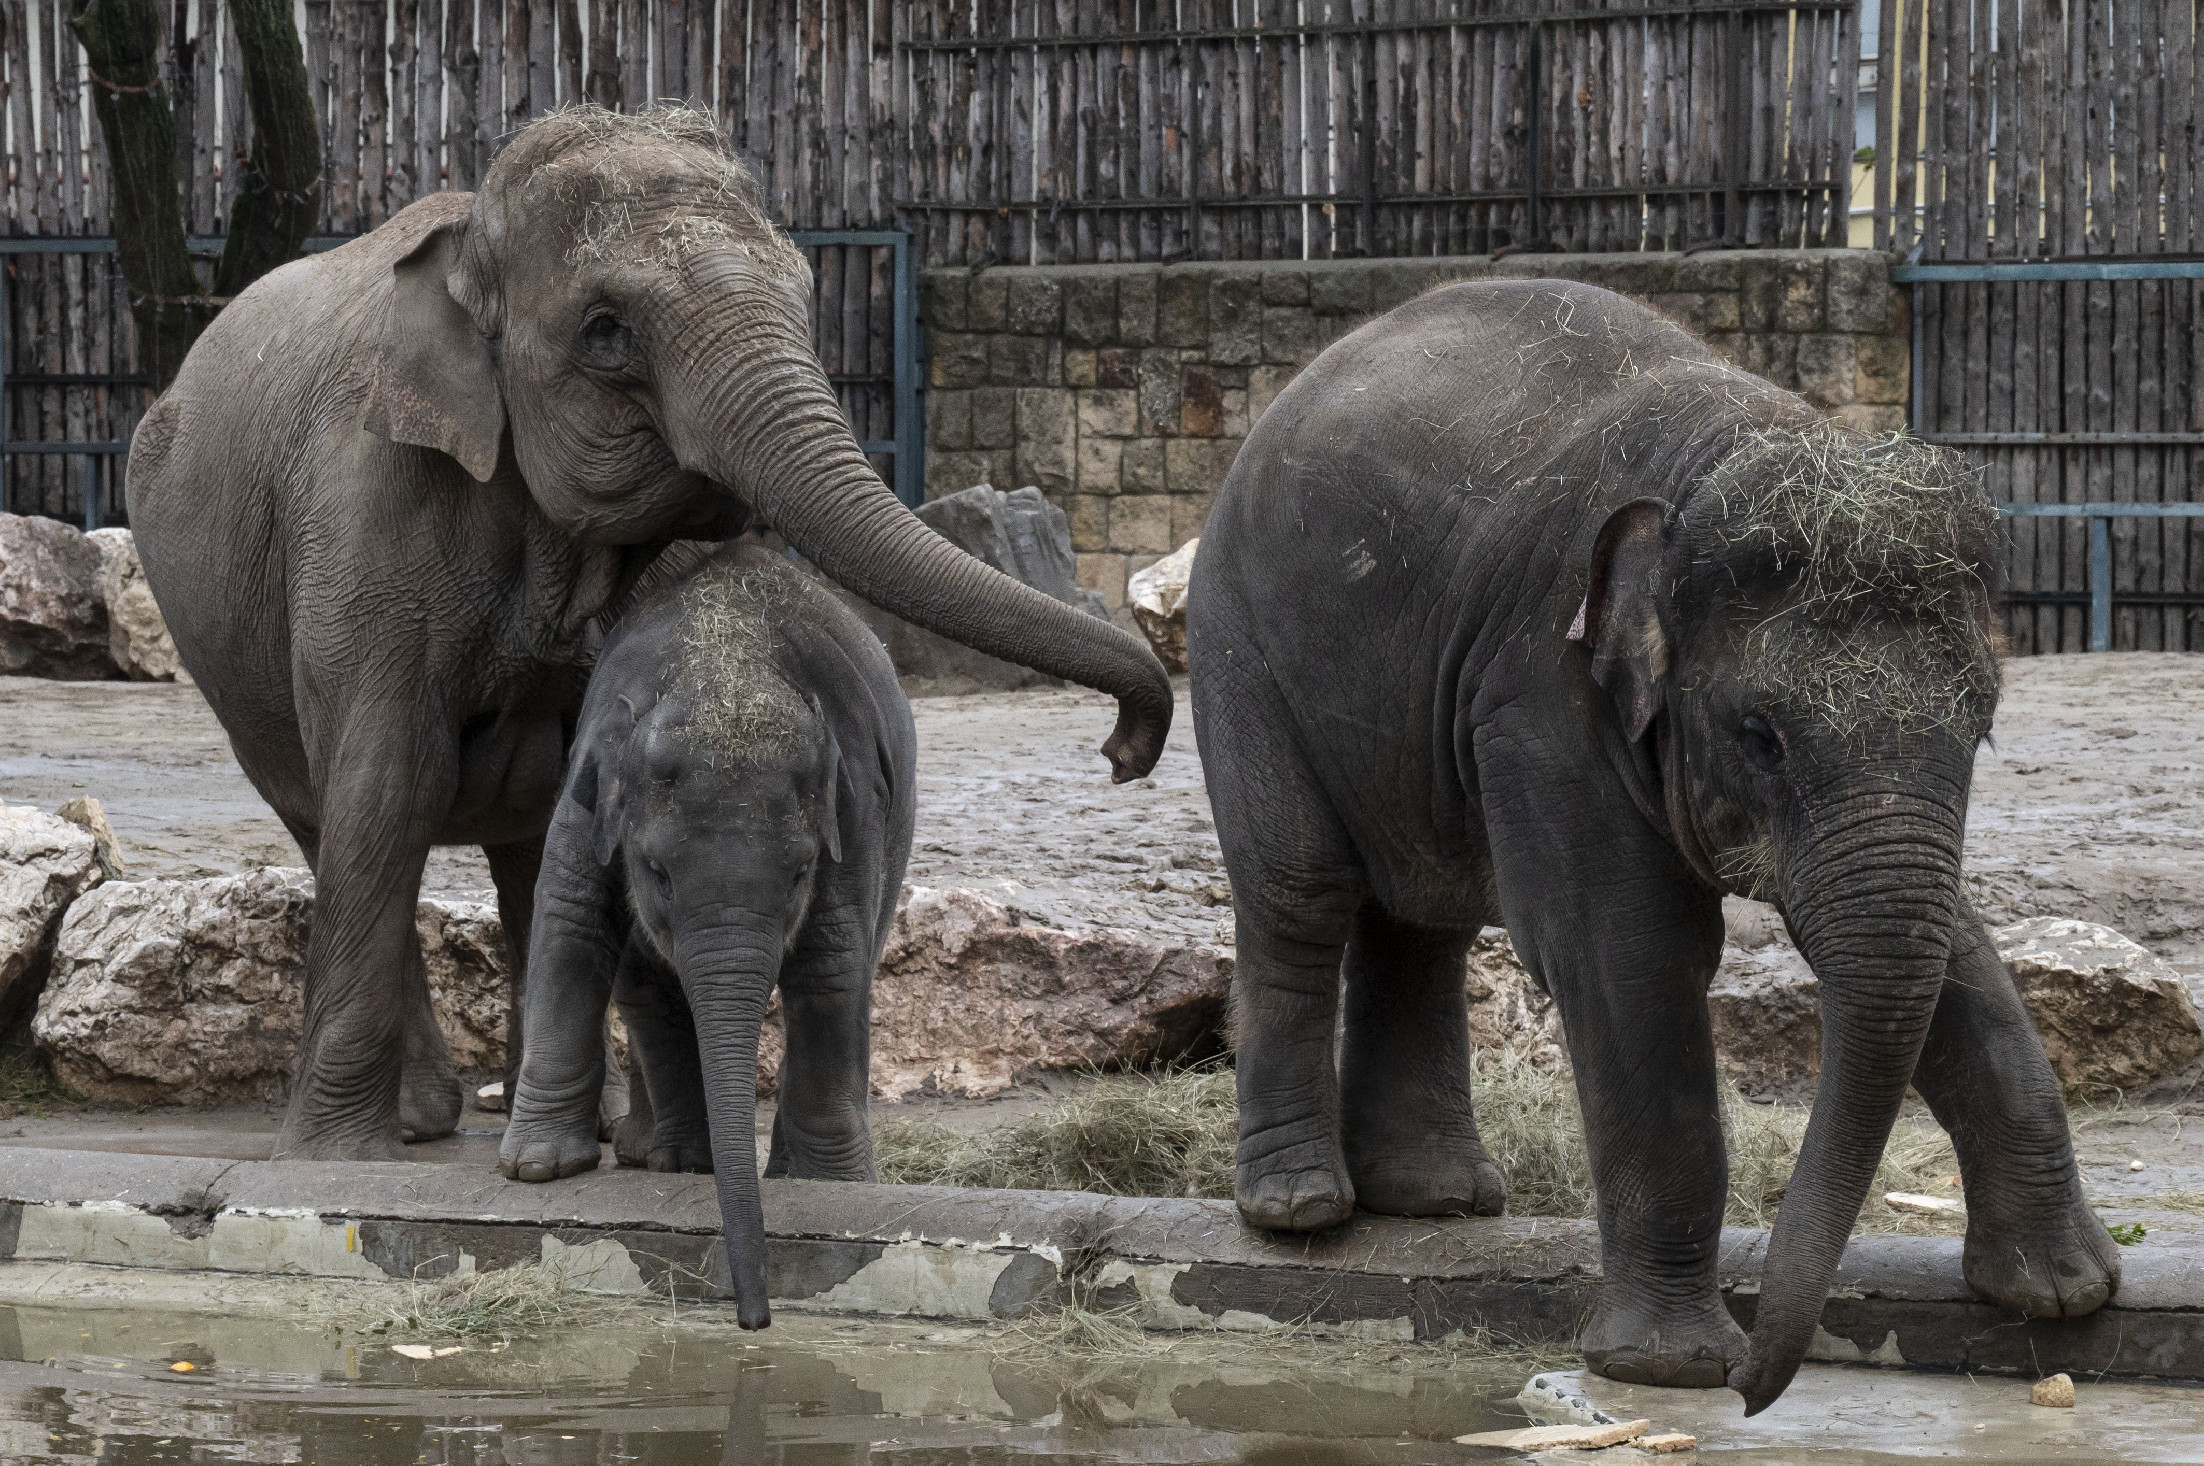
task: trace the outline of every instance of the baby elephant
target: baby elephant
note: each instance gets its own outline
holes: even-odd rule
[[[767,1175],[868,1181],[875,1178],[867,1122],[870,981],[893,915],[912,836],[915,740],[910,712],[884,648],[830,593],[770,550],[740,543],[716,553],[689,577],[641,600],[610,637],[588,687],[537,890],[524,1009],[524,1060],[499,1166],[507,1178],[542,1182],[596,1167],[605,1003],[615,991],[642,1066],[652,1120],[643,1150],[652,1169],[715,1172],[730,1276],[743,1328],[769,1324],[755,1142],[756,1065],[761,1023],[778,984],[786,1039]]]

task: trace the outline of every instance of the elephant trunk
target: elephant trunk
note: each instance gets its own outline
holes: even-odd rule
[[[1788,1386],[1811,1346],[1831,1281],[1871,1187],[1929,1029],[1945,976],[1957,899],[1961,816],[1934,800],[1882,793],[1846,801],[1782,861],[1786,916],[1821,986],[1822,1066],[1810,1123],[1773,1231],[1747,1357],[1729,1374],[1728,1385],[1744,1396],[1748,1416],[1768,1407]]]
[[[684,466],[740,493],[758,515],[837,582],[879,608],[976,650],[1111,694],[1119,701],[1119,720],[1104,748],[1118,783],[1144,776],[1159,758],[1174,710],[1168,676],[1149,648],[1117,627],[1073,608],[988,566],[933,532],[894,497],[864,457],[808,344],[790,325],[727,312],[729,319],[698,321],[681,355],[696,399],[670,411],[666,437]]]
[[[764,1233],[756,1153],[757,1057],[761,1025],[777,979],[781,945],[778,923],[736,913],[723,924],[703,923],[684,934],[678,965],[692,1011],[699,1050],[728,1277],[740,1327],[755,1330],[771,1324],[766,1275],[767,1247]]]

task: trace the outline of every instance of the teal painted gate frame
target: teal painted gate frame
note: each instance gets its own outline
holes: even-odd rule
[[[1912,427],[1919,434],[1924,417],[1920,363],[1923,346],[1919,285],[1933,283],[2032,281],[2089,281],[2204,278],[2204,261],[2137,257],[2068,261],[1919,262],[1917,249],[1914,261],[1891,269],[1892,282],[1913,287]],[[2154,503],[2096,501],[2069,503],[2001,503],[2001,514],[2016,518],[2086,518],[2090,524],[2087,575],[2089,615],[2088,651],[2110,651],[2114,599],[2110,523],[2115,518],[2204,518],[2204,503],[2184,502]],[[2111,446],[2174,443],[2204,445],[2204,434],[2134,433],[2012,433],[1921,433],[1927,441],[1955,446]]]
[[[893,470],[890,481],[895,494],[907,507],[916,508],[924,499],[923,384],[915,257],[910,232],[900,230],[861,230],[853,231],[790,231],[791,241],[800,247],[853,246],[893,247],[892,415],[894,424],[892,440],[859,440],[865,453],[893,456]]]

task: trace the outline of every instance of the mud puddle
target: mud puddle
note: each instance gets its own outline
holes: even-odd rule
[[[1436,1345],[1157,1335],[1107,1354],[1072,1346],[1063,1328],[979,1329],[783,1312],[765,1335],[744,1335],[700,1308],[663,1325],[636,1310],[521,1337],[366,1336],[338,1324],[131,1308],[0,1306],[0,1460],[15,1466],[181,1466],[234,1461],[330,1466],[735,1466],[996,1466],[1232,1462],[1263,1466],[1362,1466],[1526,1460],[1517,1452],[1455,1444],[1455,1435],[1530,1425],[1518,1398],[1530,1364]],[[1867,1466],[1928,1458],[1985,1462],[2204,1462],[2204,1390],[2084,1380],[2076,1410],[2031,1408],[2024,1380],[1809,1366],[1776,1408],[1747,1422],[1731,1394],[1619,1386],[1575,1373],[1543,1377],[1615,1416],[1697,1434],[1698,1452],[1656,1458],[1629,1449],[1541,1456],[1548,1461],[1715,1460],[1803,1466]]]
[[[1312,1466],[1506,1459],[1451,1444],[1455,1433],[1520,1426],[1521,1366],[1443,1370],[1300,1360],[1279,1345],[1157,1351],[1119,1360],[1067,1355],[1051,1344],[961,1330],[784,1315],[762,1336],[721,1328],[579,1327],[548,1338],[395,1340],[431,1357],[410,1358],[390,1341],[272,1322],[149,1312],[0,1307],[0,1459],[10,1463],[304,1462],[370,1466],[568,1466],[572,1463],[765,1463],[769,1466],[1011,1466],[1015,1463],[1255,1461]]]

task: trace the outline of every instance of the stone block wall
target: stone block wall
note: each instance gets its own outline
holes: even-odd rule
[[[1242,440],[1283,386],[1331,341],[1430,287],[1457,280],[1498,277],[1575,279],[1643,299],[1738,364],[1868,430],[1903,428],[1909,376],[1907,296],[1889,281],[1889,258],[1867,250],[1808,250],[1327,261],[1283,261],[938,270],[923,275],[921,311],[929,354],[927,491],[934,498],[986,482],[1003,489],[1035,484],[1069,513],[1081,585],[1100,591],[1122,621],[1126,577],[1196,536]]]

